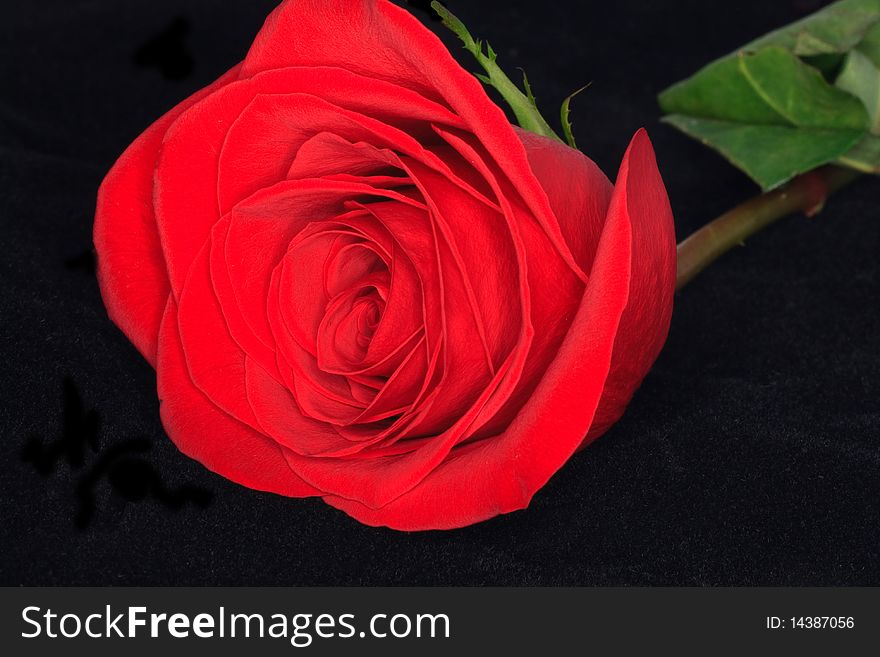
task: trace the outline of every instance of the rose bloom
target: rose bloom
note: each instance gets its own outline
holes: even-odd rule
[[[269,17],[243,62],[158,120],[123,153],[100,188],[94,231],[100,286],[110,316],[157,371],[162,422],[175,445],[207,468],[247,487],[293,497],[317,496],[364,523],[408,530],[460,527],[524,507],[571,455],[615,423],[662,347],[670,321],[675,273],[675,242],[671,211],[647,135],[639,131],[626,151],[615,185],[580,151],[513,127],[474,77],[456,63],[439,39],[406,11],[384,0],[287,0]]]

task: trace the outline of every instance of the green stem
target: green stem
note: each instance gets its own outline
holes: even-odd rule
[[[798,211],[805,211],[809,216],[818,212],[828,196],[856,179],[860,174],[854,170],[831,166],[826,166],[797,177],[782,187],[751,199],[724,214],[695,232],[678,245],[678,267],[676,289],[681,289],[706,267],[733,247],[743,244],[746,239],[777,220]]]

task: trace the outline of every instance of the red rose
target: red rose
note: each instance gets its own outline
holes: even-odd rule
[[[596,437],[618,418],[664,343],[671,313],[676,249],[669,205],[646,133],[637,133],[623,160],[615,187],[588,157],[558,142],[513,128],[476,80],[456,63],[436,36],[403,10],[383,0],[288,0],[270,16],[243,63],[157,121],[123,153],[100,189],[95,226],[100,285],[110,315],[156,369],[163,424],[177,447],[212,470],[248,487],[296,497],[318,496],[364,523],[411,530],[462,526],[527,506],[531,498],[580,446]]]

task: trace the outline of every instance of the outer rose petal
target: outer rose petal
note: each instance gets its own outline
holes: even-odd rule
[[[615,343],[611,370],[596,417],[584,444],[588,444],[603,433],[620,418],[633,395],[657,357],[667,337],[672,312],[676,272],[676,243],[672,213],[663,181],[658,170],[652,146],[645,130],[641,129],[635,134],[622,162],[610,207],[608,221],[620,214],[628,216],[633,232],[632,271],[628,304],[621,321]]]
[[[552,139],[520,129],[515,127],[518,136],[525,147],[532,170],[546,192],[563,234],[577,262],[586,273],[590,272],[604,225],[613,190],[613,186],[606,176],[593,161],[581,152]]]
[[[372,104],[378,93],[358,95],[359,88],[379,85],[376,81],[336,69],[306,68],[284,68],[265,71],[256,76],[231,83],[207,97],[182,114],[167,131],[156,165],[153,202],[158,229],[167,266],[172,292],[177,299],[190,267],[213,226],[221,217],[221,202],[231,203],[236,197],[222,199],[231,187],[220,172],[227,139],[235,137],[235,125],[252,134],[253,127],[242,123],[247,110],[263,104],[270,99],[257,97],[296,94],[301,103],[294,103],[292,110],[310,108],[318,122],[344,123],[360,133],[376,134],[376,140],[393,144],[397,149],[436,165],[441,169],[448,169],[442,161],[406,132],[369,116],[376,109]],[[282,176],[294,159],[295,147],[288,154],[276,147],[284,143],[284,137],[265,133],[262,138],[275,142],[275,147],[265,144],[254,149],[254,157],[284,161],[275,173]],[[265,165],[248,167],[245,161],[244,168],[239,168],[240,184],[264,169]],[[316,121],[300,114],[293,125],[307,129]],[[423,102],[416,111],[440,118]],[[338,116],[335,106],[349,106],[355,109],[339,109],[345,116]],[[408,106],[414,105],[412,96],[400,99]],[[277,115],[278,126],[285,126],[284,117]],[[383,89],[386,99],[391,90]],[[325,124],[316,131],[325,131]]]
[[[367,77],[391,82],[419,92],[428,98],[448,105],[495,158],[563,259],[583,279],[587,278],[573,258],[543,190],[532,172],[523,147],[501,109],[488,96],[479,81],[457,63],[441,40],[407,11],[385,0],[285,0],[269,17],[254,42],[244,62],[241,75],[245,78],[267,70],[292,66],[335,66]]]
[[[166,267],[158,235],[153,207],[153,179],[156,162],[166,131],[185,110],[217,89],[236,79],[241,65],[237,65],[210,85],[190,96],[155,122],[122,154],[104,180],[98,193],[93,239],[97,254],[98,280],[108,314],[151,365],[155,367],[159,327],[170,289]]]
[[[170,296],[161,326],[158,356],[158,392],[161,403],[160,410],[163,424],[170,438],[182,452],[204,464],[210,470],[247,487],[293,497],[315,496],[323,494],[304,482],[290,470],[277,443],[223,412],[195,387],[189,375],[178,331],[177,305]]]
[[[610,212],[605,224],[585,294],[566,338],[533,394],[503,434],[459,447],[415,487],[378,509],[351,500],[328,496],[324,500],[368,525],[383,525],[402,530],[449,529],[463,526],[526,507],[533,496],[577,449],[591,425],[609,373],[615,336],[629,296],[632,255],[632,229],[627,212]]]

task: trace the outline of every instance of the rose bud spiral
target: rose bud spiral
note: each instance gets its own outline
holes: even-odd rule
[[[384,0],[287,0],[270,16],[243,62],[158,120],[127,149],[106,177],[99,194],[94,233],[101,289],[110,316],[156,370],[163,426],[179,449],[223,476],[251,488],[293,497],[317,496],[364,523],[408,530],[460,527],[523,507],[572,454],[616,422],[656,357],[669,329],[675,271],[675,241],[671,211],[648,138],[642,130],[631,140],[614,186],[587,156],[554,140],[513,128],[476,79],[457,64],[437,37],[404,10]]]

